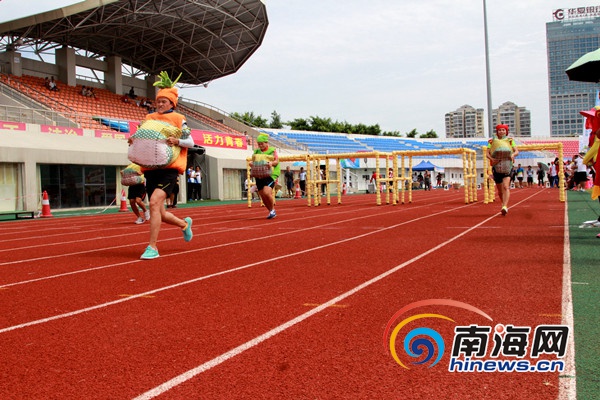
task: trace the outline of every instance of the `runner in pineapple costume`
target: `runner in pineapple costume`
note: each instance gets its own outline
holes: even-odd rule
[[[493,177],[502,204],[501,213],[505,216],[508,212],[508,206],[510,194],[510,172],[513,166],[515,158],[519,153],[515,143],[512,138],[507,137],[509,126],[501,124],[496,126],[496,134],[488,143],[488,149],[487,156],[492,166]]]
[[[256,178],[256,184],[259,195],[263,203],[269,212],[267,219],[271,219],[276,217],[276,213],[274,207],[274,197],[273,188],[280,174],[280,169],[278,155],[276,149],[268,144],[269,135],[264,133],[258,134],[257,141],[258,149],[254,150],[254,155],[253,159],[256,159],[256,155],[259,155],[267,161],[267,165],[272,168],[271,176],[264,178]]]
[[[174,111],[178,101],[178,91],[174,86],[179,77],[175,81],[171,80],[166,72],[161,72],[159,76],[161,80],[153,84],[160,88],[156,96],[156,112],[147,115],[145,120],[156,120],[168,123],[182,131],[181,138],[170,137],[166,139],[169,146],[177,146],[181,148],[179,156],[172,162],[164,168],[158,169],[143,169],[146,180],[146,188],[150,203],[150,237],[149,244],[140,258],[146,260],[159,257],[157,243],[162,221],[182,228],[183,238],[187,242],[193,238],[192,227],[192,219],[188,217],[182,220],[166,210],[164,206],[166,198],[172,193],[177,183],[178,176],[185,172],[187,161],[187,148],[195,146],[184,116]],[[136,139],[129,138],[130,144]]]

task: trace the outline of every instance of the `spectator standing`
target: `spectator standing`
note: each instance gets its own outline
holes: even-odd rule
[[[585,191],[585,187],[588,179],[587,174],[587,168],[583,161],[583,154],[573,155],[573,167],[572,167],[574,174],[574,182],[575,188],[582,192]]]
[[[194,170],[192,166],[189,166],[186,171],[186,190],[188,201],[188,202],[192,201],[193,197],[193,189],[195,182],[195,180],[193,176],[194,174]]]
[[[428,189],[430,192],[431,188],[431,176],[429,172],[430,171],[425,171],[423,178],[424,180],[424,188],[427,192]]]
[[[545,172],[543,168],[544,167],[539,167],[537,172],[538,184],[539,187],[543,187],[544,185]],[[540,165],[542,164],[537,164]]]
[[[294,176],[294,172],[290,170],[290,166],[287,166],[284,175],[287,192],[287,196],[291,198],[293,197]]]
[[[306,179],[307,175],[306,172],[303,167],[300,168],[299,177],[299,183],[302,197],[304,197],[306,194]]]
[[[534,173],[534,172],[531,166],[528,166],[526,171],[527,187],[529,188],[533,187],[533,183],[534,177],[533,179]]]
[[[555,158],[554,162],[550,163],[549,176],[550,188],[554,187],[558,188],[559,177],[558,176],[558,158]]]
[[[194,173],[195,184],[194,199],[202,201],[201,189],[202,185],[202,172],[200,167],[196,165]]]
[[[160,229],[162,222],[181,228],[184,240],[188,242],[193,238],[192,225],[192,220],[189,216],[182,220],[166,210],[164,205],[166,200],[175,189],[179,175],[185,172],[187,161],[187,148],[195,146],[184,116],[175,111],[178,100],[178,91],[174,86],[178,79],[172,82],[165,71],[160,73],[161,81],[154,84],[160,88],[156,97],[156,103],[157,111],[146,116],[145,120],[156,120],[172,125],[182,131],[181,138],[170,137],[165,140],[169,146],[177,146],[181,148],[179,156],[172,162],[164,168],[158,169],[145,169],[146,187],[150,203],[150,235],[149,244],[140,259],[147,260],[159,257],[157,245]],[[127,140],[131,144],[136,140],[133,136]]]
[[[524,169],[523,169],[521,164],[518,164],[518,166],[516,170],[516,178],[518,182],[518,186],[519,188],[523,188],[524,173]]]

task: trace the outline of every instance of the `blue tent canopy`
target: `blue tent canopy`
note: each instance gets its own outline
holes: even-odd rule
[[[443,169],[441,168],[436,166],[428,161],[423,160],[418,164],[414,166],[413,166],[412,170],[415,171],[423,171],[430,170],[432,171],[436,169]]]

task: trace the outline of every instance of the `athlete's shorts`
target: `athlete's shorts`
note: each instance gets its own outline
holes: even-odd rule
[[[146,191],[150,199],[155,189],[160,189],[166,193],[167,197],[173,192],[177,183],[177,179],[179,175],[178,170],[174,169],[158,169],[154,170],[146,170],[144,174],[146,181]]]
[[[139,198],[143,200],[145,199],[146,195],[146,189],[144,184],[137,184],[139,185],[135,185],[129,186],[128,191],[128,197],[127,197],[129,200]]]
[[[510,177],[510,173],[502,173],[496,172],[494,168],[492,166],[493,178],[495,183],[497,184],[501,184],[506,177]]]
[[[262,190],[265,187],[269,187],[273,188],[275,183],[272,177],[267,177],[265,178],[257,178],[256,181],[256,186],[258,191]]]

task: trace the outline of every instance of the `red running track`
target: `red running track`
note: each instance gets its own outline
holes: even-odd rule
[[[375,206],[375,195],[348,196],[342,205],[307,207],[305,200],[279,201],[277,219],[267,221],[265,208],[236,205],[177,209],[176,214],[194,218],[194,240],[184,243],[179,229],[163,225],[159,242],[160,258],[146,262],[138,259],[147,243],[148,225],[134,225],[132,213],[2,223],[0,227],[0,399],[106,399],[157,398],[166,399],[364,399],[369,398],[426,399],[558,399],[561,380],[558,373],[448,373],[448,354],[455,324],[535,326],[561,323],[565,205],[559,202],[556,189],[513,189],[509,216],[498,215],[499,203],[464,205],[464,193],[451,191],[414,192],[412,204]],[[431,324],[446,340],[446,351],[439,365],[402,368],[381,343],[388,321],[405,305],[425,299],[450,299],[474,306],[493,318],[493,322],[466,310],[440,306],[426,311],[451,316],[457,324],[436,320]]]

